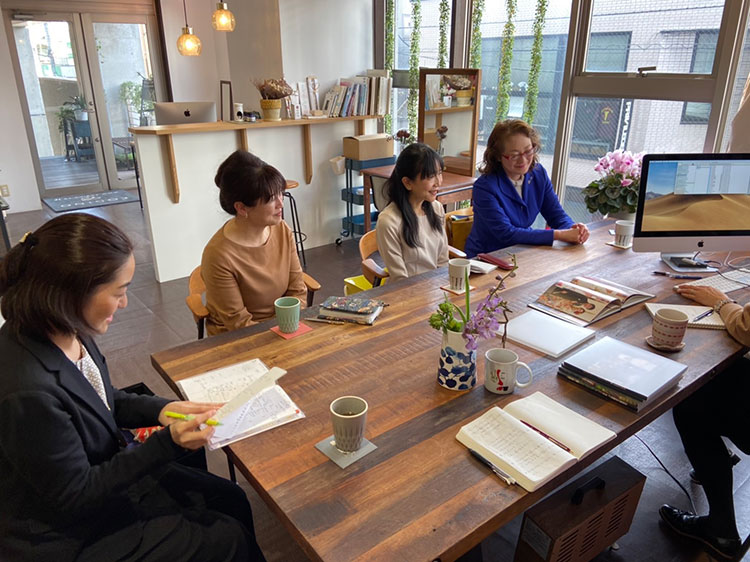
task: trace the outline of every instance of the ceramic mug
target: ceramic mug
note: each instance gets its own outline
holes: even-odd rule
[[[658,346],[670,348],[677,348],[681,343],[684,337],[689,319],[686,313],[675,309],[663,308],[655,313],[652,326],[652,342]]]
[[[466,274],[470,269],[470,260],[462,258],[454,258],[449,260],[448,265],[450,281],[450,289],[454,291],[463,291],[464,289]]]
[[[368,405],[364,399],[354,396],[344,396],[336,399],[330,404],[330,408],[335,447],[342,452],[348,453],[357,451],[361,446],[364,435]]]
[[[519,361],[518,355],[514,352],[510,350],[498,348],[494,348],[487,351],[485,355],[485,385],[486,389],[494,393],[501,394],[509,394],[514,392],[516,386],[522,388],[527,386],[533,381],[533,375],[532,371],[528,365]],[[520,382],[517,378],[517,371],[520,367],[524,369],[528,372],[529,377],[526,382]]]
[[[629,247],[632,245],[634,230],[634,221],[630,220],[617,220],[615,224],[615,244],[622,247]]]
[[[275,312],[280,331],[284,333],[295,333],[299,328],[299,323],[301,303],[299,299],[295,297],[282,297],[274,301]]]

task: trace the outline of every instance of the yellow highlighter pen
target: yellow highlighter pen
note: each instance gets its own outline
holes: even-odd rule
[[[190,414],[185,414],[168,411],[164,412],[165,416],[170,418],[188,421],[194,419],[194,416]],[[223,425],[219,421],[211,419],[207,419],[204,423],[209,426],[216,426]]]

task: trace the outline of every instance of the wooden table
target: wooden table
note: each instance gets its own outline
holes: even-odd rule
[[[289,370],[280,383],[307,417],[229,446],[228,454],[313,560],[340,561],[453,560],[696,390],[720,369],[746,351],[723,331],[689,329],[684,351],[670,356],[689,366],[678,386],[639,415],[556,377],[557,361],[508,343],[535,372],[534,384],[509,396],[492,395],[483,388],[484,351],[500,345],[499,340],[481,342],[478,355],[479,386],[468,392],[453,392],[437,386],[436,375],[441,335],[428,326],[427,318],[445,297],[438,287],[448,279],[444,268],[368,292],[390,303],[374,326],[310,324],[314,331],[287,342],[268,330],[272,323],[224,334],[155,354],[151,362],[176,391],[175,381],[215,368],[258,357],[267,364]],[[502,405],[538,390],[617,433],[616,439],[602,446],[533,493],[503,483],[472,457],[454,437],[461,426],[496,404]],[[676,281],[651,273],[664,267],[657,254],[636,254],[606,245],[611,220],[593,225],[591,239],[583,246],[515,247],[520,268],[503,293],[517,315],[553,282],[580,274],[596,275],[656,294],[655,302],[686,303],[671,290]],[[343,471],[313,447],[332,432],[328,408],[334,397],[351,394],[363,397],[369,402],[366,436],[379,448]],[[650,334],[651,320],[642,303],[594,324],[597,339],[607,335],[645,348],[644,337]],[[471,277],[476,303],[494,283],[495,272]],[[744,302],[750,295],[750,289],[731,294]],[[459,305],[463,297],[451,297]]]
[[[466,176],[448,172],[443,172],[442,183],[438,193],[437,200],[444,204],[472,199],[472,189],[476,178],[472,176]],[[372,177],[388,179],[391,175],[395,166],[390,165],[377,167],[362,169],[363,179],[364,225],[364,232],[371,231],[371,223],[369,210],[372,193]]]

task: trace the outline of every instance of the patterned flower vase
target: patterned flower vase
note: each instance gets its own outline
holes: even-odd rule
[[[465,341],[461,332],[448,331],[443,336],[437,375],[438,384],[447,389],[459,391],[468,390],[474,387],[477,381],[476,370],[476,351],[467,350]]]

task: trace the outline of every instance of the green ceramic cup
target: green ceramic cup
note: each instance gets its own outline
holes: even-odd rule
[[[282,297],[275,300],[274,304],[276,316],[280,331],[284,333],[293,333],[297,331],[299,327],[300,310],[301,304],[299,299],[295,297]]]

